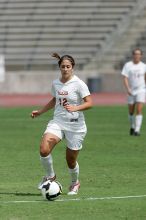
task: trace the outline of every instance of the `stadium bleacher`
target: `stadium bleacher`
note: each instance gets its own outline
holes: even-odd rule
[[[0,53],[5,55],[7,69],[22,69],[26,70],[35,69],[47,69],[48,65],[54,69],[56,62],[50,57],[50,53],[55,52],[62,54],[68,53],[75,57],[78,67],[81,68],[90,61],[102,46],[104,41],[116,30],[116,28],[122,20],[133,8],[137,0],[90,0],[92,1],[82,0],[79,1],[63,0],[0,0]]]
[[[146,63],[146,28],[145,31],[141,33],[141,35],[137,40],[133,48],[140,48],[143,52],[142,61]],[[125,56],[125,58],[119,61],[115,67],[117,69],[121,69],[126,61],[129,61],[131,58],[131,51],[128,51]]]

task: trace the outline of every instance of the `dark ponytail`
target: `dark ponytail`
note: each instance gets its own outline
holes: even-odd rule
[[[59,54],[55,53],[54,52],[51,56],[59,60],[60,60],[61,56],[60,58]]]
[[[75,66],[75,62],[73,57],[69,55],[65,55],[61,57],[60,56],[58,53],[53,53],[52,56],[53,57],[57,59],[58,61],[59,68],[63,60],[69,60],[73,68]]]

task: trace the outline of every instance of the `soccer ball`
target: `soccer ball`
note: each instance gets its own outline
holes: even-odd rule
[[[44,182],[42,186],[41,192],[44,198],[50,201],[52,201],[56,199],[57,199],[57,198],[62,192],[62,188],[61,184],[57,181],[52,181],[52,182],[49,180],[48,180]]]

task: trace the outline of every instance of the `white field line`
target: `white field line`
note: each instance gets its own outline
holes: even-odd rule
[[[134,196],[119,196],[103,197],[97,197],[81,198],[76,198],[62,199],[58,199],[54,202],[61,202],[76,201],[86,201],[101,200],[108,200],[123,199],[129,199],[142,198],[146,197],[146,195],[136,195]],[[0,204],[16,203],[38,203],[47,202],[44,200],[19,200],[21,201],[17,200],[14,200],[10,201],[0,201]]]

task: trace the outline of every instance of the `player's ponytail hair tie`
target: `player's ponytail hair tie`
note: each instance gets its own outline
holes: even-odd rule
[[[53,53],[52,56],[53,57],[57,59],[58,61],[59,68],[63,60],[69,60],[73,68],[75,66],[75,62],[73,57],[69,55],[65,55],[61,57],[60,56],[58,53]]]

